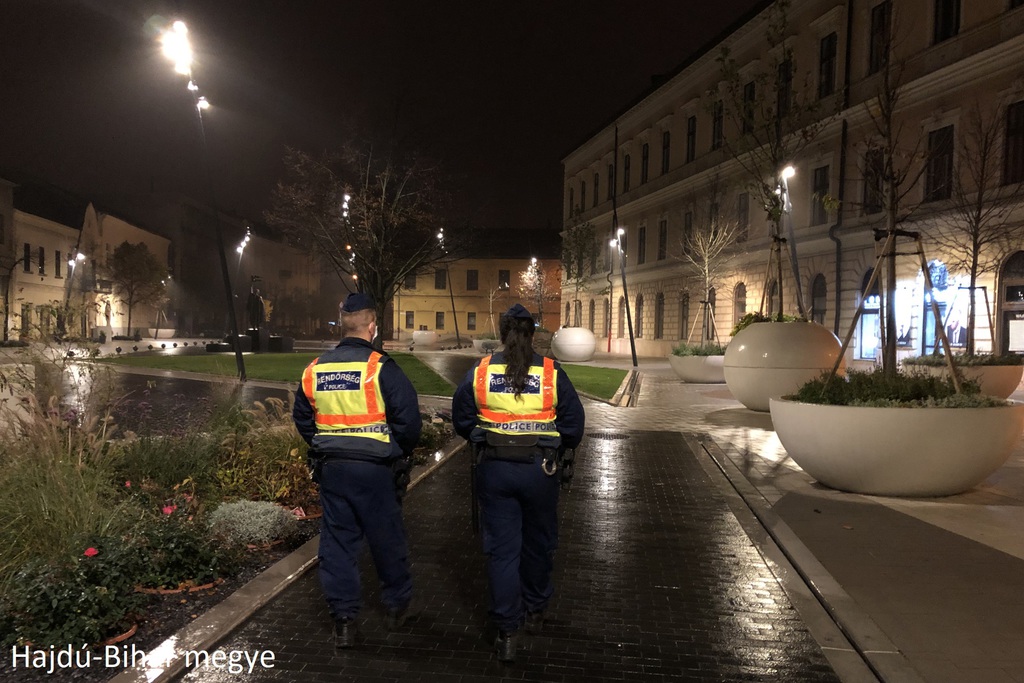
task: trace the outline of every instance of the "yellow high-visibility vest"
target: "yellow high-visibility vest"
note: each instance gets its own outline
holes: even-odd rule
[[[382,355],[374,350],[366,361],[319,362],[315,360],[305,369],[302,379],[303,391],[314,411],[317,435],[355,437],[390,443],[390,434],[387,423],[384,402],[378,380],[378,375]]]
[[[555,424],[557,398],[556,385],[556,373],[553,359],[545,358],[542,366],[530,366],[526,386],[520,396],[516,398],[514,388],[507,383],[505,377],[507,365],[499,363],[491,364],[491,356],[486,356],[475,370],[474,385],[479,427],[484,430],[507,434],[558,436]]]

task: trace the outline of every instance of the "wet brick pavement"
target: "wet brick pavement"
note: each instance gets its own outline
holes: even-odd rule
[[[561,537],[556,559],[556,593],[543,634],[523,640],[518,662],[508,667],[494,660],[487,623],[484,560],[470,528],[467,459],[457,456],[408,495],[406,512],[417,597],[424,614],[398,633],[385,633],[375,588],[365,587],[366,604],[360,617],[361,637],[355,650],[338,652],[333,649],[328,616],[315,570],[306,574],[217,647],[227,650],[269,649],[276,653],[277,667],[246,676],[251,681],[465,681],[501,679],[531,681],[838,681],[764,560],[746,536],[722,494],[677,432],[590,432],[581,446],[575,488],[561,500]],[[194,671],[183,677],[187,681],[220,681],[225,673]],[[363,575],[375,584],[367,557]]]

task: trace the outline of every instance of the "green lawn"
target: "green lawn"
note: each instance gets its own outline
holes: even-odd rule
[[[612,398],[627,374],[627,370],[569,364],[561,364],[563,368],[578,391],[608,400]]]
[[[102,361],[122,365],[230,376],[237,375],[234,355],[228,354],[174,356],[168,355],[126,356],[106,359]],[[320,354],[310,353],[252,354],[245,356],[246,375],[249,379],[260,380],[298,382],[305,367]],[[568,364],[562,364],[577,390],[606,400],[612,398],[627,373],[625,370]],[[418,394],[440,396],[452,396],[454,387],[412,354],[391,351],[390,355],[410,378]]]

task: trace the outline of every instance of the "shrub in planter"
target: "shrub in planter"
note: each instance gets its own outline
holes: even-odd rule
[[[953,358],[956,365],[964,367],[1011,366],[1019,366],[1024,365],[1024,355],[1014,354],[1001,355],[987,354],[954,354]],[[944,354],[931,354],[922,356],[913,356],[902,359],[903,365],[931,367],[946,367],[947,363]]]
[[[752,312],[743,316],[736,324],[730,333],[734,338],[738,332],[756,323],[779,322],[806,322],[805,318],[786,314],[778,315],[769,315],[758,312]]]
[[[413,456],[413,465],[425,465],[435,452],[439,450],[454,437],[454,433],[450,413],[446,411],[421,413],[422,427],[421,435]]]
[[[145,597],[134,592],[134,585],[142,560],[137,549],[121,538],[94,539],[90,545],[83,544],[81,556],[71,561],[32,560],[22,567],[8,586],[0,610],[0,619],[6,624],[3,645],[8,646],[30,642],[38,648],[53,645],[94,646],[106,639],[129,630],[145,604]]]
[[[168,504],[163,508],[161,517],[144,523],[134,540],[141,552],[144,566],[140,574],[138,583],[145,588],[177,588],[183,584],[200,585],[211,582],[220,576],[221,564],[215,547],[202,525],[184,510]]]
[[[869,372],[851,371],[847,378],[837,377],[827,382],[827,374],[806,383],[795,393],[783,398],[790,400],[813,404],[873,407],[986,407],[1006,405],[1006,401],[980,394],[977,383],[967,380],[961,384],[962,393],[958,394],[950,378],[915,374],[909,375],[899,374],[888,376],[881,368]]]
[[[684,342],[673,348],[672,353],[675,356],[711,356],[724,355],[725,351],[725,347],[721,344],[712,342],[705,344],[696,345],[690,344]]]
[[[220,505],[210,514],[209,525],[211,533],[224,544],[230,546],[261,545],[269,544],[273,541],[290,538],[297,531],[297,524],[294,514],[279,505],[266,501],[255,501],[243,500]]]

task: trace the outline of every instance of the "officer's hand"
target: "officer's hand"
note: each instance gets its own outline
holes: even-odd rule
[[[401,458],[395,462],[393,469],[395,489],[396,489],[396,495],[400,501],[405,496],[410,480],[410,470],[411,466],[410,461],[406,458]]]

